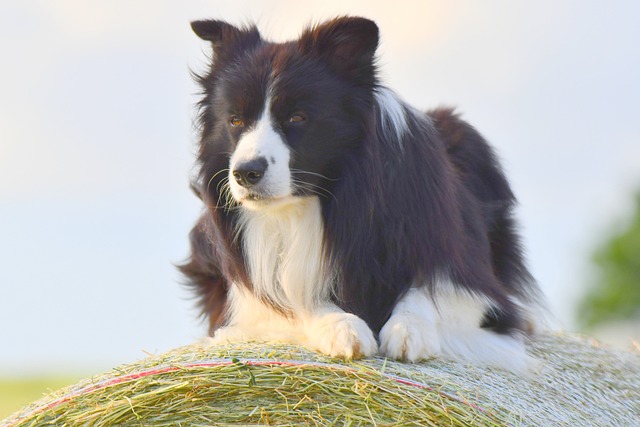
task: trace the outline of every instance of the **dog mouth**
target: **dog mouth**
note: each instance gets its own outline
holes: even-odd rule
[[[284,195],[278,196],[250,191],[238,198],[237,201],[242,206],[252,209],[256,209],[277,207],[293,203],[297,198],[292,195]]]
[[[273,200],[278,198],[270,195],[254,192],[248,192],[247,194],[243,196],[241,200],[238,202],[242,203],[244,202],[259,203],[268,203]]]

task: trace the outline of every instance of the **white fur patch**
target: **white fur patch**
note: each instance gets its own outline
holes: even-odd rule
[[[253,341],[278,342],[303,344],[306,338],[300,325],[296,318],[286,318],[261,302],[249,291],[241,285],[232,284],[228,294],[228,324],[217,330],[210,341],[214,344],[223,344],[229,342]]]
[[[245,258],[255,294],[260,298],[270,299],[283,308],[298,311],[310,311],[329,298],[334,277],[331,267],[326,263],[323,248],[323,226],[319,201],[316,197],[300,198],[288,205],[277,208],[270,208],[263,211],[243,209],[240,214],[241,220],[239,226],[243,230]]]
[[[234,198],[248,207],[252,206],[251,202],[246,200],[249,191],[237,183],[233,176],[234,168],[243,163],[263,157],[267,162],[268,166],[264,176],[256,187],[258,191],[269,198],[285,198],[292,194],[291,175],[289,167],[290,151],[280,135],[274,130],[269,108],[271,99],[267,98],[263,114],[254,127],[243,134],[230,160],[229,177],[231,192]]]
[[[409,132],[409,128],[406,115],[407,111],[403,103],[391,89],[384,87],[380,87],[373,93],[378,107],[382,128],[385,134],[392,133],[396,140],[401,143],[404,135]]]
[[[213,345],[234,342],[252,341],[288,343],[306,346],[333,357],[354,358],[373,356],[377,351],[377,343],[373,334],[364,321],[352,314],[344,312],[334,305],[328,303],[317,307],[311,311],[300,311],[291,316],[286,317],[260,302],[251,292],[234,284],[229,291],[230,305],[230,319],[228,325],[218,329],[208,342]]]
[[[536,362],[526,354],[524,343],[519,337],[499,334],[480,328],[480,324],[491,301],[468,293],[458,291],[450,284],[444,282],[435,290],[435,302],[425,289],[411,289],[397,304],[380,334],[382,352],[387,356],[412,362],[431,357],[440,353],[452,359],[476,364],[493,366],[519,373],[536,368]]]

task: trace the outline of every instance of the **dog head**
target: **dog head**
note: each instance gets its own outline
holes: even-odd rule
[[[300,198],[309,196],[330,197],[332,187],[339,178],[345,159],[362,145],[376,82],[374,56],[378,43],[378,28],[373,22],[363,18],[342,17],[305,30],[298,40],[284,43],[273,43],[263,40],[255,27],[239,28],[218,20],[197,21],[192,23],[193,30],[201,38],[212,43],[213,60],[208,73],[198,78],[204,90],[201,106],[202,135],[200,156],[202,182],[206,187],[205,194],[213,198],[216,203],[225,202],[225,190],[231,197],[231,202],[250,209],[261,209],[293,203]]]

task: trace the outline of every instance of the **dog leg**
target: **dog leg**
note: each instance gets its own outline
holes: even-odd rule
[[[433,303],[432,296],[424,289],[412,288],[396,305],[390,318],[380,332],[381,353],[391,358],[412,362],[440,355],[460,362],[496,367],[521,374],[534,371],[539,367],[537,361],[527,355],[522,337],[517,335],[499,334],[480,327],[484,314],[491,305],[489,301],[473,294],[457,291],[449,284],[441,284],[435,295],[437,303]]]
[[[211,345],[247,341],[274,342],[296,344],[303,344],[306,339],[298,319],[283,316],[258,300],[248,291],[239,286],[233,285],[229,293],[229,304],[227,318],[224,326],[217,329],[212,338],[207,339]]]

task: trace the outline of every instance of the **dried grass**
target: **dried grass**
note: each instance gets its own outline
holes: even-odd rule
[[[546,335],[531,343],[530,352],[544,362],[540,374],[524,378],[502,371],[463,365],[453,362],[434,360],[419,364],[405,364],[380,358],[349,362],[332,359],[295,346],[250,343],[208,348],[200,345],[187,346],[132,364],[123,366],[52,394],[18,412],[0,424],[6,426],[113,426],[120,425],[153,426],[293,425],[504,426],[510,425],[537,426],[567,425],[572,426],[637,426],[640,419],[640,353],[612,351],[586,339],[573,336]]]

